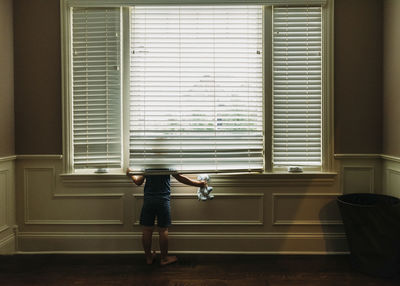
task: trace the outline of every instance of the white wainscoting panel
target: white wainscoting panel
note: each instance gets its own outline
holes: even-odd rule
[[[233,175],[227,174],[212,174],[212,181],[214,200],[203,202],[197,200],[196,193],[197,188],[181,185],[173,180],[171,201],[173,224],[170,230],[170,251],[177,253],[256,253],[296,254],[347,253],[347,244],[334,202],[336,196],[341,193],[339,176],[337,172],[293,174],[284,173],[250,174]],[[42,253],[48,252],[67,253],[142,253],[139,217],[143,200],[143,186],[137,187],[122,174],[110,174],[101,176],[94,174],[82,176],[71,174],[63,174],[63,162],[61,156],[18,156],[16,162],[17,179],[16,184],[18,223],[17,245],[19,253]],[[157,232],[154,236],[154,245],[157,245]]]
[[[7,208],[8,210],[7,201],[7,195],[8,189],[7,184],[8,174],[9,170],[0,170],[0,232],[4,231],[6,227],[7,228],[8,228],[7,221]]]
[[[15,188],[14,177],[14,166],[15,156],[6,157],[0,158],[0,254],[13,254],[15,251],[15,226],[16,222],[15,215],[15,196],[14,192]]]
[[[214,199],[207,201],[198,201],[196,194],[171,194],[171,213],[173,225],[263,225],[264,211],[264,193],[214,193]],[[134,206],[135,212],[134,225],[139,225],[140,213],[143,202],[143,194],[134,194],[135,202]]]
[[[342,189],[344,194],[351,193],[374,193],[374,168],[369,166],[343,166],[342,171],[343,176],[342,181]]]
[[[38,225],[123,225],[123,202],[121,194],[111,195],[95,194],[56,194],[56,173],[55,168],[24,168],[24,224],[29,225],[35,224]]]
[[[335,158],[337,163],[337,169],[340,170],[341,192],[345,194],[350,193],[380,193],[382,189],[382,160],[380,154],[335,154]]]
[[[395,157],[391,156],[383,156],[383,193],[389,195],[394,196],[400,198],[400,158]]]

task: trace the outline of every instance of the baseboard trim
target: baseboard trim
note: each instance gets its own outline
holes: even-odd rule
[[[351,253],[349,251],[335,252],[308,252],[304,251],[294,252],[288,252],[266,251],[250,252],[232,251],[228,252],[228,251],[223,252],[219,251],[169,251],[170,254],[187,254],[200,255],[204,254],[209,255],[215,255],[219,254],[228,255],[348,255]],[[35,252],[19,251],[15,252],[15,254],[20,255],[35,255],[60,254],[64,254],[93,255],[143,255],[143,249],[138,251],[105,251],[101,252],[97,251],[39,251]]]
[[[288,234],[278,233],[171,233],[169,247],[171,253],[188,253],[193,254],[197,253],[214,254],[336,254],[348,254],[346,235],[341,233],[294,233]],[[100,234],[81,233],[18,233],[18,253],[73,253],[92,254],[142,253],[141,232]],[[154,234],[153,239],[154,246],[158,246],[158,237]]]

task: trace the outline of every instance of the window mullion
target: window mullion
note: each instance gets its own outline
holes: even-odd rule
[[[273,135],[272,126],[272,116],[273,112],[272,107],[272,92],[273,88],[272,73],[272,47],[273,43],[272,38],[272,6],[264,6],[263,13],[263,76],[264,98],[263,102],[264,128],[264,170],[268,172],[272,171],[272,133]]]
[[[122,77],[122,108],[121,106],[122,114],[122,149],[121,147],[123,161],[122,165],[124,171],[129,165],[129,138],[130,128],[129,124],[130,108],[130,56],[131,52],[130,45],[130,9],[129,7],[122,8],[121,34],[122,36],[121,49]]]

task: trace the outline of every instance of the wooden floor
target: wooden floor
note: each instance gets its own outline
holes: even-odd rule
[[[93,285],[99,286],[103,285],[172,286],[239,286],[308,285],[306,286],[321,285],[325,286],[332,285],[361,285],[365,286],[372,285],[400,285],[400,277],[386,279],[373,277],[354,271],[351,267],[348,256],[300,256],[248,255],[180,255],[178,263],[161,268],[158,263],[149,266],[144,264],[143,255],[126,255],[26,255],[0,256],[0,285],[82,285],[86,286]]]

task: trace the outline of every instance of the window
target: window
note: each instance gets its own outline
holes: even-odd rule
[[[73,139],[73,169],[92,168],[120,168],[122,155],[121,144],[121,73],[120,68],[121,64],[120,41],[120,8],[109,9],[97,8],[73,8],[72,19],[72,70],[72,91],[73,113],[72,127]]]
[[[322,142],[322,43],[322,7],[274,7],[273,12],[273,133],[273,165],[299,165],[320,166],[322,162],[322,154],[321,150]]]
[[[307,6],[219,5],[151,5],[132,5],[120,6],[103,0],[101,7],[96,7],[96,1],[64,0],[64,31],[67,36],[64,40],[64,112],[66,169],[70,171],[103,171],[130,167],[138,171],[147,168],[171,168],[186,172],[211,172],[260,171],[292,165],[323,169],[329,159],[327,149],[329,120],[327,70],[325,35],[324,8],[320,5]]]

